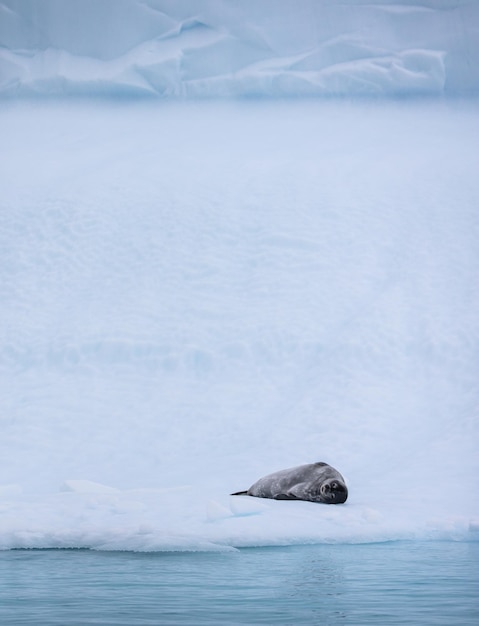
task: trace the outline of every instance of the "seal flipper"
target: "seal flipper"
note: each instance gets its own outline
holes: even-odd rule
[[[294,494],[289,491],[289,492],[276,495],[273,499],[282,500],[299,500],[302,498],[299,498]]]
[[[284,500],[305,500],[304,493],[304,486],[306,486],[306,483],[299,483],[294,485],[284,493],[277,494],[273,499]]]
[[[230,494],[231,496],[244,495],[248,495],[248,491],[246,489],[245,491],[241,491]]]

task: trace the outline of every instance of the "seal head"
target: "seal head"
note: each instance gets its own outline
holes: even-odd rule
[[[330,479],[322,483],[320,487],[320,491],[321,501],[322,501],[328,504],[339,504],[344,503],[347,499],[348,495],[348,491],[346,485],[342,482],[338,480],[334,479]]]

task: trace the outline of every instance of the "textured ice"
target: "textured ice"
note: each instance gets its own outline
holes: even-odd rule
[[[116,550],[231,550],[237,547],[312,542],[363,542],[408,538],[479,539],[478,436],[479,203],[477,102],[350,104],[293,101],[272,103],[6,104],[1,105],[0,182],[0,547],[85,547]],[[348,503],[338,506],[229,497],[271,471],[315,461],[328,461],[345,476],[349,489]]]
[[[434,95],[479,92],[479,4],[474,0],[342,0],[243,0],[239,3],[227,0],[63,0],[3,0],[0,4],[0,93],[7,95],[111,95],[179,97],[338,95]]]

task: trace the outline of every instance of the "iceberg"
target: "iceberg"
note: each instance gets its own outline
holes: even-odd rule
[[[0,484],[0,548],[85,548],[98,550],[235,552],[239,547],[416,540],[478,541],[479,537],[478,377],[479,317],[479,182],[478,173],[479,3],[470,0],[74,0],[3,0],[0,4]],[[349,500],[340,506],[228,496],[272,471],[318,461],[330,463],[346,477]]]

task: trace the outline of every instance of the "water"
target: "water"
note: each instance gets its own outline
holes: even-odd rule
[[[296,624],[347,625],[378,624],[477,625],[479,618],[478,594],[479,580],[479,543],[397,543],[358,545],[325,545],[245,549],[232,553],[158,553],[100,552],[81,550],[17,550],[0,552],[0,623],[10,626],[33,623],[40,626],[56,625],[111,624],[128,626],[154,624]]]

